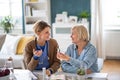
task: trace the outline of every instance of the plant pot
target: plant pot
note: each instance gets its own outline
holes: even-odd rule
[[[85,23],[87,22],[87,18],[82,18],[82,21],[80,22]]]
[[[77,75],[77,80],[86,80],[86,76],[84,75]]]

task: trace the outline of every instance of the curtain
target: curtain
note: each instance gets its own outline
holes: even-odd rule
[[[103,32],[102,17],[102,9],[101,0],[91,0],[91,43],[97,48],[98,56],[99,57],[103,58],[104,60],[105,58],[105,53],[103,52],[105,52],[103,44],[104,44],[103,39]]]

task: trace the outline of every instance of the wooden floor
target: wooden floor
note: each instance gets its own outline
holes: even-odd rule
[[[106,60],[104,61],[103,70],[102,68],[101,72],[106,73],[108,73],[108,80],[120,80],[120,60]]]

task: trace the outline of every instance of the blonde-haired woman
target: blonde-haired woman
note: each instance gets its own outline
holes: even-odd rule
[[[43,66],[44,67],[47,69],[46,72],[47,75],[51,75],[52,73],[56,72],[60,65],[60,60],[56,58],[58,45],[56,41],[57,40],[55,40],[51,38],[50,37],[50,24],[49,26],[46,22],[42,21],[37,21],[34,25],[33,30],[34,28],[34,33],[36,34],[36,38],[28,43],[27,44],[24,51],[24,61],[26,65],[27,69],[32,70],[30,71],[35,70],[42,70]]]
[[[72,29],[71,37],[72,41],[73,44],[72,44],[68,47],[66,52],[64,53],[58,52],[57,54],[57,58],[61,60],[62,60],[61,67],[64,72],[76,73],[79,68],[80,68],[81,64],[85,66],[87,70],[87,73],[98,72],[97,69],[98,71],[97,60],[97,55],[96,48],[91,44],[89,40],[89,36],[86,28],[82,25],[77,25],[79,26],[74,26]]]

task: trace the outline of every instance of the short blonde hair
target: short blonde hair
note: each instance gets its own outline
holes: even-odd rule
[[[46,23],[46,22],[38,20],[34,25],[33,28],[35,34],[37,34],[37,33],[42,31],[43,30],[47,27],[51,28],[49,27],[51,26]]]
[[[90,41],[89,40],[89,34],[85,26],[83,25],[78,25],[76,26],[75,26],[71,29],[74,30],[75,30],[78,36],[78,40]]]

